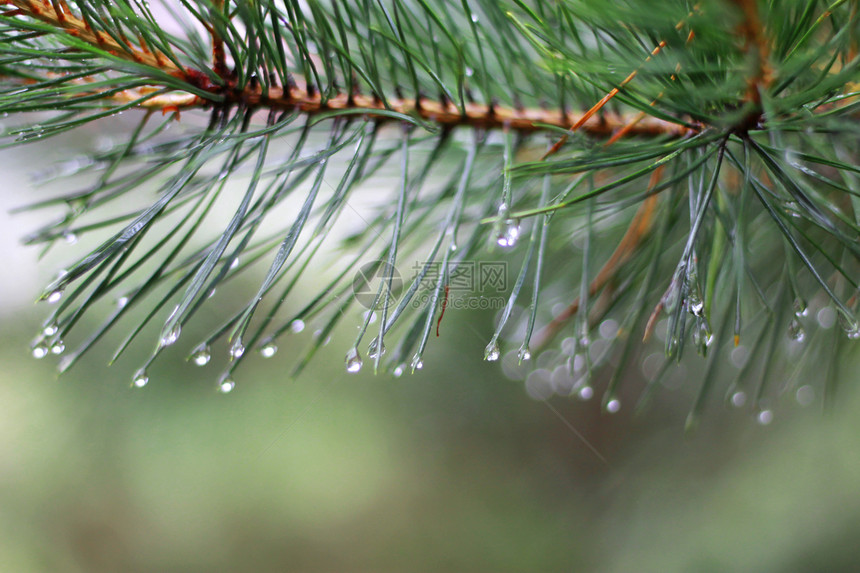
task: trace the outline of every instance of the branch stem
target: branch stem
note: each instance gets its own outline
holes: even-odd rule
[[[584,113],[560,113],[552,109],[506,107],[495,104],[466,103],[462,109],[450,102],[421,98],[415,99],[389,98],[384,102],[373,96],[344,93],[323,99],[319,91],[303,87],[299,84],[286,87],[270,86],[264,95],[259,85],[249,85],[240,90],[228,82],[224,86],[214,85],[203,71],[179,67],[167,56],[145,45],[121,44],[108,34],[93,29],[86,20],[63,8],[61,3],[44,0],[0,0],[0,4],[13,5],[22,14],[52,25],[80,39],[122,58],[149,66],[185,80],[199,90],[213,94],[211,99],[179,91],[148,99],[141,107],[169,111],[208,106],[217,102],[278,110],[297,109],[308,115],[349,110],[384,119],[391,116],[383,112],[393,112],[414,117],[433,124],[446,127],[465,126],[487,130],[507,128],[520,132],[536,132],[554,128],[580,130],[596,136],[610,137],[620,132],[626,136],[684,136],[693,129],[679,122],[675,123],[651,117],[631,117],[615,114],[595,115],[599,105]],[[223,40],[212,30],[213,38],[213,70],[224,78],[226,71]],[[154,84],[149,88],[141,88],[111,95],[110,99],[125,101],[136,99],[148,89],[164,88]],[[219,0],[214,7],[223,10],[224,0]]]
[[[70,11],[61,7],[66,3],[53,2],[49,0],[7,0],[3,3],[15,6],[21,13],[64,30],[69,34],[124,59],[159,69],[165,72],[178,77],[185,77],[185,72],[161,52],[141,46],[134,46],[129,42],[122,44],[117,41],[110,35],[94,29],[85,19],[79,18]]]

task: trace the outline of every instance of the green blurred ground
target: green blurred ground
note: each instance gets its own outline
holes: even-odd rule
[[[689,393],[664,391],[644,416],[599,414],[597,403],[554,399],[551,407],[527,398],[520,384],[503,379],[495,366],[482,364],[468,334],[451,335],[419,375],[397,379],[344,375],[339,351],[324,355],[307,377],[292,382],[282,376],[291,348],[282,347],[279,360],[254,359],[231,395],[213,392],[212,371],[191,367],[154,371],[149,387],[131,391],[125,374],[90,363],[57,381],[49,363],[28,358],[26,340],[37,320],[34,312],[5,316],[0,352],[0,572],[389,571],[854,571],[860,554],[856,539],[860,519],[857,374],[847,374],[832,414],[781,402],[770,427],[757,426],[749,413],[727,409],[715,400],[696,436],[682,435]],[[604,465],[557,416],[580,431],[607,460]]]

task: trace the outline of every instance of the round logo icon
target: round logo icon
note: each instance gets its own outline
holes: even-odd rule
[[[402,291],[403,285],[402,278],[396,268],[385,261],[376,260],[363,264],[356,273],[353,280],[353,293],[357,302],[364,307],[371,310],[382,309],[386,304],[390,305],[397,300]]]

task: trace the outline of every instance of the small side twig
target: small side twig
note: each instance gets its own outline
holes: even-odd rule
[[[221,77],[225,77],[229,71],[226,63],[226,57],[224,41],[213,26],[209,26],[209,31],[212,38],[213,71]],[[225,8],[225,0],[214,0],[214,10],[223,12]]]
[[[610,90],[607,94],[587,111],[582,116],[579,121],[575,122],[561,138],[543,155],[542,160],[544,160],[558,152],[568,140],[570,135],[578,130],[594,115],[598,112],[628,84],[637,76],[640,70],[666,47],[667,43],[665,40],[661,40],[640,65],[615,87]],[[675,25],[676,30],[680,30],[685,25],[687,20],[699,9],[697,4],[690,13]]]
[[[179,67],[163,53],[146,48],[143,44],[136,46],[130,43],[121,44],[108,34],[93,29],[86,20],[78,17],[68,9],[62,9],[65,3],[46,0],[5,0],[4,4],[13,5],[18,9],[19,14],[31,17],[64,30],[69,34],[100,48],[116,56],[161,70],[177,77],[185,77],[185,71]]]
[[[748,53],[754,54],[755,62],[755,69],[752,75],[747,80],[748,85],[747,100],[758,107],[761,103],[761,90],[768,87],[772,83],[773,73],[768,62],[770,51],[770,40],[767,35],[761,21],[756,0],[733,0],[743,13],[743,19],[739,27],[739,32],[745,40],[745,48]]]

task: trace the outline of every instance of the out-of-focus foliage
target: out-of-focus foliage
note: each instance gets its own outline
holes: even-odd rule
[[[700,433],[684,442],[678,435],[690,397],[689,391],[661,392],[648,416],[635,418],[625,409],[613,417],[600,412],[596,403],[555,399],[548,404],[526,399],[518,385],[500,379],[467,348],[480,340],[466,333],[415,376],[395,382],[366,374],[346,378],[339,364],[316,363],[297,384],[284,384],[281,367],[270,361],[251,363],[248,383],[227,397],[211,392],[205,375],[193,367],[156,369],[146,391],[133,391],[92,363],[55,381],[47,364],[26,359],[22,328],[5,329],[0,345],[0,508],[0,570],[19,573],[149,571],[458,571],[851,571],[859,556],[853,535],[860,521],[856,484],[860,476],[855,412],[859,406],[854,375],[832,414],[782,403],[772,424],[761,428],[740,412],[722,409],[705,418]],[[603,464],[565,424],[573,426],[607,459]],[[25,323],[28,314],[5,314],[4,323]]]

